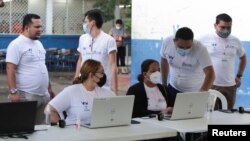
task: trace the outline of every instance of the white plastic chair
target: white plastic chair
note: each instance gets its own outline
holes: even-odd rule
[[[228,103],[225,96],[223,94],[216,90],[212,89],[211,88],[208,92],[210,93],[210,97],[213,101],[213,108],[214,108],[216,100],[218,97],[220,99],[222,104],[222,108],[223,110],[227,110],[228,108]]]

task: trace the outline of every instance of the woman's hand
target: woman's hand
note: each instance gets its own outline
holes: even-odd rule
[[[174,107],[168,107],[160,112],[163,114],[172,114],[173,108]]]

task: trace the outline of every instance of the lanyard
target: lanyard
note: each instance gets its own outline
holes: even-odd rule
[[[92,58],[93,54],[92,50],[93,52],[93,44],[95,43],[95,39],[93,38],[92,37],[91,44],[89,45],[91,52],[91,60]]]

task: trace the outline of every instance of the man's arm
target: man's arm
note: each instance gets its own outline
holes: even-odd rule
[[[162,79],[162,83],[163,85],[167,85],[167,79],[169,71],[169,65],[167,59],[161,57],[161,69]]]
[[[122,36],[123,38],[127,38],[128,36],[129,35],[125,32]]]
[[[55,94],[52,89],[50,81],[49,82],[48,87],[48,91],[50,95],[50,97],[51,99],[55,97]]]
[[[241,78],[244,72],[246,66],[247,60],[247,59],[246,55],[243,55],[243,56],[238,59],[240,59],[238,69],[237,75],[235,79],[236,83],[236,86],[239,87],[240,87],[241,83]]]
[[[80,54],[77,62],[76,71],[74,77],[75,78],[79,77],[80,72],[81,68],[82,59],[82,55]]]
[[[111,51],[109,54],[109,62],[111,66],[110,65],[111,69],[112,77],[111,81],[112,80],[111,84],[112,88],[117,96],[118,94],[118,75],[117,70],[116,55],[116,51],[114,50],[115,51]]]
[[[16,68],[17,66],[15,64],[8,62],[7,61],[6,66],[7,77],[8,85],[9,89],[16,89],[16,75],[15,77]],[[20,100],[20,98],[18,92],[18,90],[16,93],[12,94],[9,95],[9,97],[12,102],[16,102]]]
[[[212,86],[215,78],[215,74],[214,71],[213,66],[208,66],[203,69],[203,70],[205,74],[205,78],[203,83],[200,89],[200,91],[208,91]]]

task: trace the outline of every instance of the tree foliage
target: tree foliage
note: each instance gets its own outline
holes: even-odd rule
[[[118,5],[131,5],[131,0],[96,0],[95,5],[94,3],[93,7],[101,9],[103,13],[103,17],[105,22],[112,20],[115,18],[114,15],[115,6]]]

